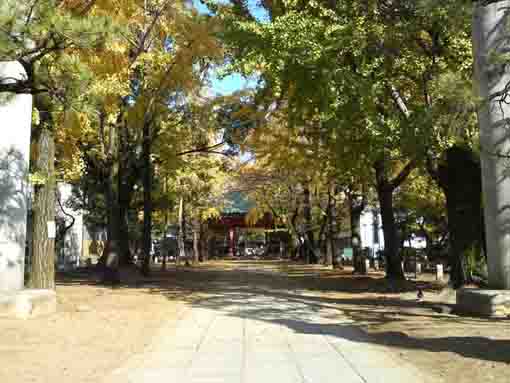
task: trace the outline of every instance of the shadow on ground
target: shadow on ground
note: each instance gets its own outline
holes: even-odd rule
[[[284,262],[239,262],[215,263],[195,268],[184,268],[153,272],[151,278],[132,277],[124,279],[125,283],[115,288],[143,288],[152,294],[161,294],[170,299],[184,300],[192,306],[220,311],[235,316],[284,325],[296,332],[319,334],[342,337],[354,342],[378,344],[401,349],[435,352],[451,352],[466,358],[496,362],[510,363],[510,338],[498,339],[481,336],[440,336],[453,328],[468,329],[467,333],[472,334],[488,326],[508,331],[509,321],[460,317],[435,312],[436,304],[432,302],[418,302],[412,299],[403,299],[401,293],[413,294],[419,286],[430,294],[438,287],[432,283],[408,281],[393,286],[378,274],[367,277],[354,277],[347,272],[328,272],[316,267],[289,264]],[[411,329],[431,327],[438,336],[410,337],[403,331],[381,331],[369,334],[365,328],[382,328],[388,324],[399,324],[400,328]],[[91,271],[85,271],[59,275],[58,281],[60,285],[95,283]]]

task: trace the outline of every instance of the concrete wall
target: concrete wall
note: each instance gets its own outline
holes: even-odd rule
[[[0,291],[15,290],[23,289],[24,283],[24,263],[26,243],[26,234],[27,214],[30,192],[28,184],[28,178],[32,105],[32,95],[16,95],[0,93],[0,214]],[[0,62],[0,81],[8,82],[9,78],[21,79],[26,76],[23,68],[18,62]]]
[[[375,216],[372,210],[366,209],[362,214],[360,218],[360,223],[361,245],[363,248],[368,247],[376,251],[384,248],[384,238],[382,228],[381,219],[380,215]]]
[[[375,216],[373,211],[366,209],[362,214],[360,221],[361,228],[360,229],[362,247],[368,247],[376,251],[384,249],[384,236],[382,228],[382,223],[380,215]],[[425,239],[419,238],[412,239],[410,244],[412,248],[418,249],[426,247]],[[409,246],[408,240],[403,246]]]

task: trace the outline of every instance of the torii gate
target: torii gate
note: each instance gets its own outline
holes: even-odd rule
[[[218,220],[210,220],[208,227],[210,230],[218,232],[228,232],[229,244],[229,256],[233,256],[236,254],[237,240],[237,229],[242,228],[251,228],[255,229],[257,228],[270,229],[273,225],[273,221],[272,216],[268,213],[265,214],[263,218],[256,223],[248,225],[246,222],[246,218],[247,212],[241,212],[237,213],[223,213]]]

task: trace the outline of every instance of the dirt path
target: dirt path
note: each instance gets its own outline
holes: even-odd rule
[[[123,363],[132,355],[140,352],[153,341],[153,337],[164,323],[175,319],[182,308],[182,304],[175,300],[170,301],[160,294],[150,294],[150,288],[124,288],[114,289],[96,286],[61,283],[57,288],[58,298],[58,312],[52,316],[23,321],[0,319],[0,382],[11,383],[26,383],[30,382],[45,383],[51,382],[66,383],[96,383],[105,375]]]

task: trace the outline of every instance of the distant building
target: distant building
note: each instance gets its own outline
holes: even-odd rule
[[[373,209],[367,209],[361,214],[360,222],[361,246],[364,248],[369,248],[373,254],[380,250],[384,250],[385,245],[384,242],[384,236],[382,228],[382,222],[380,214]],[[409,240],[411,241],[406,240],[403,247],[411,247],[417,249],[426,248],[426,242],[424,238],[416,237]]]
[[[107,240],[105,228],[88,228],[84,221],[84,212],[80,210],[76,210],[69,207],[67,202],[73,197],[71,184],[59,183],[57,186],[60,202],[57,201],[56,212],[57,225],[60,230],[64,227],[72,225],[65,233],[64,238],[56,244],[56,264],[58,269],[63,270],[71,269],[91,263],[95,264],[101,255]]]
[[[384,249],[384,237],[382,229],[381,216],[372,209],[365,209],[360,218],[360,226],[361,244],[362,248],[370,248],[374,255],[378,251]]]

